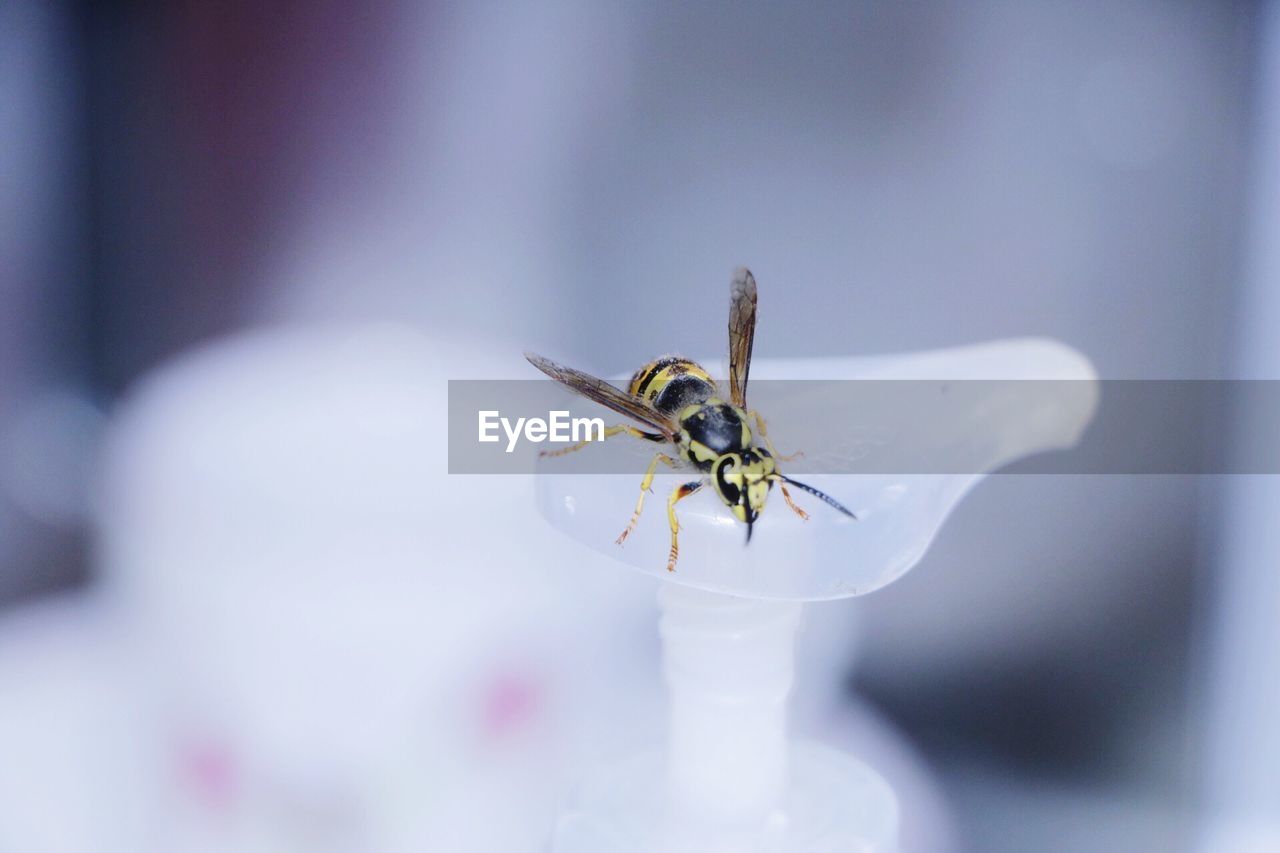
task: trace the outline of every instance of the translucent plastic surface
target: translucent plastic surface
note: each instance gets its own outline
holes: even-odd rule
[[[787,441],[787,418],[816,418],[838,430],[844,424],[886,435],[909,429],[931,448],[964,447],[970,459],[976,445],[982,464],[976,473],[888,475],[805,475],[804,480],[836,497],[859,516],[854,522],[800,493],[795,497],[811,514],[807,522],[792,514],[776,493],[756,524],[752,541],[744,548],[745,530],[708,488],[680,503],[680,559],[675,573],[665,571],[669,537],[665,496],[675,484],[695,478],[689,471],[659,476],[640,523],[622,547],[614,542],[630,516],[638,491],[639,476],[557,474],[561,459],[542,459],[537,487],[541,512],[553,525],[576,540],[650,574],[694,587],[746,597],[803,600],[833,599],[868,593],[901,576],[920,559],[954,506],[984,474],[1029,454],[1073,446],[1089,423],[1098,402],[1094,370],[1082,354],[1051,340],[1019,339],[952,349],[880,357],[783,360],[757,359],[751,379],[926,379],[930,380],[1013,379],[1081,380],[1043,405],[1028,405],[1028,397],[1007,398],[993,385],[991,397],[969,394],[959,418],[923,423],[913,411],[844,411],[842,399],[804,399],[805,383],[796,383],[793,401],[780,412],[764,412],[780,453],[795,450]],[[840,435],[832,435],[831,447],[847,445]],[[806,453],[829,452],[830,448],[803,447]],[[580,452],[610,452],[604,445]]]
[[[864,764],[838,752],[813,744],[802,744],[793,753],[792,783],[779,809],[735,827],[709,821],[704,823],[663,806],[666,792],[663,762],[660,755],[642,756],[607,769],[584,785],[581,799],[557,822],[554,853],[852,853],[892,853],[896,848],[897,800],[882,778]]]
[[[899,805],[893,791],[875,770],[849,757],[817,745],[792,743],[787,737],[787,701],[794,675],[795,641],[803,605],[793,602],[761,601],[707,593],[672,584],[661,591],[664,678],[669,692],[669,738],[665,754],[649,754],[610,766],[583,781],[574,802],[557,820],[553,853],[831,853],[854,850],[883,853],[896,850]]]

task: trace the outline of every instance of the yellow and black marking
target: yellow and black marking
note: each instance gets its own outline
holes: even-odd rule
[[[688,406],[703,403],[715,394],[715,384],[709,373],[694,361],[677,356],[667,356],[646,364],[635,373],[628,388],[628,394],[645,400],[659,411],[671,415],[676,414]]]
[[[658,453],[648,466],[631,520],[616,541],[621,545],[637,524],[659,463],[675,467],[686,462],[705,474],[704,479],[685,483],[672,492],[667,503],[672,545],[667,570],[674,571],[678,555],[678,523],[675,504],[710,483],[737,520],[747,524],[747,541],[751,538],[752,525],[765,506],[771,486],[777,482],[789,507],[806,520],[809,515],[793,501],[787,485],[809,492],[838,511],[856,520],[854,514],[825,493],[789,478],[778,471],[777,460],[788,461],[801,455],[778,456],[768,435],[764,419],[747,405],[746,394],[756,321],[757,289],[753,275],[743,267],[736,272],[730,288],[728,403],[717,393],[714,380],[699,364],[678,356],[667,356],[647,363],[634,374],[626,392],[602,380],[528,352],[525,357],[538,369],[582,395],[636,421],[650,432],[626,424],[605,429],[605,438],[623,433],[647,440],[672,444],[675,456]],[[583,448],[588,441],[542,455],[557,456]]]
[[[684,457],[701,470],[708,470],[717,459],[727,453],[739,453],[751,447],[752,437],[746,413],[741,409],[713,396],[703,403],[687,407],[679,413],[680,443]]]
[[[711,473],[711,482],[722,500],[738,520],[747,524],[747,535],[749,541],[753,524],[766,505],[769,491],[777,477],[775,460],[770,452],[762,447],[754,447],[738,453],[727,453],[715,461]]]

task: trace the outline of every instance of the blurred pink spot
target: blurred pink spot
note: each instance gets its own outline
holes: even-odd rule
[[[509,673],[500,677],[488,688],[483,706],[482,717],[486,735],[496,738],[509,735],[526,726],[536,714],[541,692],[540,685],[534,679],[519,673]]]
[[[179,754],[179,773],[184,786],[203,806],[221,811],[230,807],[238,788],[238,775],[235,759],[231,749],[222,744],[214,742],[191,742],[182,747]]]

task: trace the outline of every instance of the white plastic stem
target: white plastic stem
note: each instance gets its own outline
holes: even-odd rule
[[[893,791],[874,770],[842,753],[814,744],[793,742],[787,735],[788,700],[794,678],[796,641],[802,603],[740,598],[668,582],[659,592],[664,671],[668,687],[671,726],[666,756],[648,752],[603,768],[585,781],[569,807],[558,817],[552,848],[557,853],[826,853],[855,850],[865,853],[891,853],[897,849],[898,804]]]
[[[799,602],[753,600],[706,592],[677,584],[665,584],[659,594],[665,675],[670,693],[670,739],[668,749],[668,792],[673,806],[709,818],[732,822],[765,818],[779,808],[788,784],[787,698],[793,682],[795,641],[801,610]]]

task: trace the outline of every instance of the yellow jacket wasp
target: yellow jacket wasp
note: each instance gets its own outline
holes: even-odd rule
[[[527,360],[550,377],[586,397],[632,419],[652,431],[645,431],[629,424],[606,428],[605,437],[621,434],[675,446],[677,457],[658,452],[648,466],[632,518],[616,541],[620,546],[637,523],[659,463],[674,467],[689,463],[705,476],[677,487],[668,498],[668,518],[672,536],[667,570],[674,571],[678,556],[677,503],[709,483],[738,520],[747,524],[747,542],[751,539],[752,524],[765,506],[770,488],[777,483],[788,505],[804,520],[809,515],[792,501],[787,484],[805,491],[853,519],[857,517],[833,498],[818,490],[782,475],[777,466],[778,457],[759,413],[746,407],[746,390],[756,322],[757,291],[755,279],[748,269],[739,268],[731,281],[729,327],[729,402],[721,398],[710,374],[694,361],[671,355],[645,364],[633,376],[625,393],[607,382],[531,353],[525,353]],[[580,449],[591,442],[585,441],[543,456],[557,456]]]

